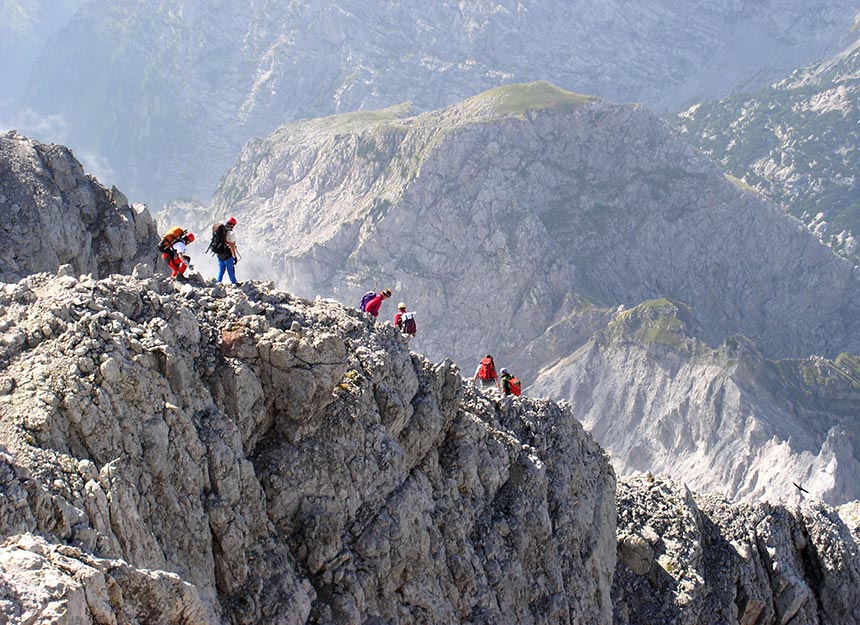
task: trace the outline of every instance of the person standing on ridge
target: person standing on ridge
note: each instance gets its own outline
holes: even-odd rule
[[[366,304],[364,311],[376,318],[378,316],[383,300],[390,298],[392,293],[390,289],[384,289]]]
[[[235,275],[235,264],[239,259],[235,236],[233,230],[237,222],[235,218],[231,216],[225,223],[217,223],[213,226],[212,233],[212,238],[208,250],[215,254],[218,260],[219,270],[217,278],[217,282],[221,283],[225,270],[232,284],[238,284]]]
[[[407,308],[405,302],[400,302],[398,305],[398,311],[394,318],[394,325],[405,335],[413,337],[417,334],[417,326],[414,318],[415,312],[407,312]]]
[[[493,358],[490,354],[487,354],[480,362],[476,370],[473,380],[480,383],[481,388],[484,389],[491,387],[498,386],[498,379]]]

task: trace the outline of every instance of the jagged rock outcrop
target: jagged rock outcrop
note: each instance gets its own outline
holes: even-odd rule
[[[236,287],[179,285],[136,268],[138,278],[115,276],[100,280],[38,274],[0,288],[0,485],[0,602],[14,623],[36,617],[45,622],[282,623],[611,623],[610,583],[614,562],[614,478],[604,453],[567,410],[549,401],[523,398],[505,403],[477,392],[449,361],[436,365],[413,353],[396,329],[330,300],[305,301],[257,282]]]
[[[33,79],[18,111],[33,124],[52,128],[48,140],[65,142],[109,161],[121,187],[157,207],[170,198],[191,196],[207,199],[245,140],[267,134],[285,121],[362,109],[374,109],[412,100],[420,111],[438,108],[503,83],[547,79],[567,88],[616,100],[643,102],[665,111],[706,98],[723,97],[748,84],[760,85],[802,65],[829,56],[848,43],[857,10],[854,0],[831,0],[827,3],[783,0],[778,5],[751,0],[647,0],[507,0],[423,3],[342,0],[338,2],[216,2],[201,10],[185,0],[146,0],[119,4],[112,0],[89,0],[59,34],[47,41],[39,61],[33,60]]]
[[[679,115],[677,122],[692,144],[724,165],[727,170],[799,218],[834,249],[856,263],[860,260],[860,177],[856,174],[860,168],[860,51],[859,40],[837,56],[803,69],[794,71],[791,76],[759,91],[697,105]]]
[[[795,503],[800,495],[793,483],[803,484],[813,498],[835,505],[860,498],[860,418],[860,359],[844,353],[832,361],[816,356],[804,359],[768,360],[748,339],[732,337],[715,349],[698,340],[690,328],[691,314],[686,306],[665,300],[653,300],[628,310],[612,310],[608,323],[574,351],[543,370],[528,392],[539,396],[568,397],[574,413],[609,452],[615,469],[621,476],[636,471],[666,472],[698,492],[713,492],[754,502],[765,496]]]
[[[745,625],[818,625],[857,624],[860,618],[860,550],[835,510],[812,502],[790,508],[768,503],[749,505],[735,504],[716,496],[700,496],[664,478],[648,474],[618,480],[618,564],[613,583],[614,621],[615,625],[668,623],[680,625],[706,623],[739,623]]]
[[[268,272],[301,294],[334,294],[342,301],[356,301],[371,285],[388,286],[420,312],[420,348],[434,357],[469,363],[488,350],[514,366],[523,347],[572,313],[592,306],[634,305],[649,298],[670,297],[692,307],[698,334],[714,345],[733,333],[750,336],[767,356],[831,355],[860,348],[860,274],[779,210],[733,185],[711,162],[696,155],[669,126],[641,107],[618,105],[567,92],[542,82],[492,90],[446,109],[409,118],[401,108],[287,124],[267,138],[250,142],[216,194],[213,219],[232,211],[241,221],[240,236],[253,243],[257,259],[267,255],[275,266]]]
[[[13,282],[28,274],[39,272],[55,272],[63,265],[71,265],[70,272],[76,275],[89,273],[97,277],[119,272],[129,273],[138,262],[153,262],[157,255],[156,246],[159,239],[155,223],[145,206],[130,206],[125,196],[115,188],[108,189],[86,173],[67,147],[52,144],[48,145],[11,132],[0,136],[0,213],[3,217],[0,227],[0,246],[3,250],[3,262],[0,266],[0,281]]]

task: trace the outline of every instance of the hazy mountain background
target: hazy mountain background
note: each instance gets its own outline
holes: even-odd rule
[[[6,2],[0,6],[0,28],[13,28],[13,53],[4,58],[16,86],[6,92],[16,99],[1,121],[39,138],[69,144],[105,182],[118,185],[134,200],[157,206],[170,199],[195,197],[206,201],[247,138],[267,134],[286,121],[360,109],[374,109],[410,100],[418,110],[433,110],[503,83],[545,79],[565,88],[620,101],[641,101],[660,111],[675,110],[702,99],[720,97],[774,80],[792,69],[836,52],[849,43],[857,9],[854,0],[834,0],[825,4],[786,0],[777,3],[737,0],[674,2],[567,0],[414,3],[350,0],[323,2],[144,0],[132,3],[92,0],[60,3]]]
[[[727,170],[802,220],[836,251],[856,263],[860,258],[860,245],[857,238],[860,233],[860,156],[860,42],[856,42],[839,54],[822,62],[796,70],[787,78],[755,92],[696,105],[678,116],[678,123],[693,144],[725,166]]]
[[[31,81],[31,72],[46,45],[59,31],[70,23],[76,11],[84,4],[86,0],[0,0],[0,80],[3,88],[0,92],[0,122],[7,124],[14,118],[22,116],[22,121],[26,119],[26,114],[20,111],[20,101]]]

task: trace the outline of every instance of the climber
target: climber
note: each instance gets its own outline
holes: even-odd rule
[[[519,396],[521,393],[521,384],[519,380],[510,374],[506,368],[502,368],[500,371],[500,382],[502,391],[505,396],[510,395]]]
[[[171,278],[182,281],[187,279],[185,274],[190,258],[186,254],[186,246],[195,240],[193,233],[188,232],[179,227],[173,228],[164,236],[159,244],[158,249],[162,252],[162,256],[171,269]]]
[[[367,302],[363,310],[374,317],[378,317],[378,316],[383,300],[390,298],[392,293],[390,289],[383,289],[383,290]]]
[[[405,302],[400,302],[398,305],[398,311],[394,318],[394,325],[405,335],[412,337],[416,336],[417,330],[416,323],[414,317],[416,312],[407,312],[407,308]]]
[[[494,362],[491,355],[487,354],[480,362],[476,370],[473,380],[475,381],[479,381],[482,389],[499,385]]]
[[[235,273],[235,264],[240,258],[238,253],[235,236],[233,230],[237,222],[235,218],[231,216],[225,223],[217,223],[212,226],[212,238],[207,251],[210,251],[217,256],[219,267],[219,272],[217,278],[217,282],[221,283],[225,270],[232,284],[237,284]]]

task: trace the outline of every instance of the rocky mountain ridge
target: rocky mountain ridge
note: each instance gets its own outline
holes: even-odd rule
[[[851,520],[846,524],[834,510],[813,503],[788,507],[759,502],[751,505],[734,504],[718,496],[693,494],[685,487],[649,473],[619,480],[617,493],[618,515],[618,564],[613,582],[614,624],[623,625],[638,623],[671,623],[693,625],[705,622],[726,623],[857,623],[860,619],[858,606],[860,573],[857,543],[849,537],[858,530],[856,507],[844,507],[840,512]],[[835,569],[826,562],[839,562]]]
[[[818,3],[784,0],[777,6],[752,0],[686,1],[502,0],[415,5],[399,1],[340,0],[336,2],[209,2],[205,8],[187,0],[147,0],[119,4],[111,0],[88,0],[58,34],[46,42],[21,105],[20,130],[30,134],[50,126],[50,140],[60,140],[110,165],[116,183],[130,194],[158,207],[167,199],[196,197],[206,201],[245,141],[266,134],[287,121],[361,109],[376,109],[409,100],[420,110],[432,110],[455,102],[481,90],[512,82],[548,80],[570,89],[621,101],[641,101],[660,110],[673,110],[701,99],[725,96],[748,84],[759,85],[807,63],[834,54],[849,41],[858,6],[851,0]],[[0,23],[8,5],[0,3]]]
[[[521,400],[503,407],[464,384],[451,362],[435,365],[408,351],[400,334],[332,301],[307,302],[254,282],[241,288],[179,286],[138,269],[139,279],[117,276],[103,280],[37,275],[0,288],[3,316],[0,430],[4,469],[0,516],[7,557],[0,568],[12,621],[53,613],[127,622],[213,623],[218,622],[343,623],[532,622],[611,623],[610,583],[614,564],[614,478],[602,451],[565,409],[545,400]],[[44,590],[66,567],[82,573],[74,582],[66,578],[54,594]]]
[[[846,506],[843,519],[827,506],[807,504],[793,512],[777,506],[740,507],[697,497],[663,478],[641,477],[619,483],[618,534],[615,530],[615,481],[604,454],[565,406],[531,398],[502,402],[476,391],[449,361],[434,365],[412,352],[394,328],[329,300],[305,301],[256,282],[237,288],[177,286],[138,267],[138,278],[115,276],[102,280],[38,274],[0,288],[4,325],[0,375],[0,537],[0,602],[10,622],[81,623],[371,623],[696,623],[706,613],[760,623],[847,624],[860,622],[855,599],[860,558],[852,531],[860,517]]]
[[[857,239],[860,228],[860,182],[856,173],[860,167],[860,129],[860,40],[837,56],[794,72],[788,77],[760,91],[696,105],[678,116],[677,123],[691,143],[724,165],[728,171],[803,221],[832,248],[856,264],[860,258],[860,246]]]

